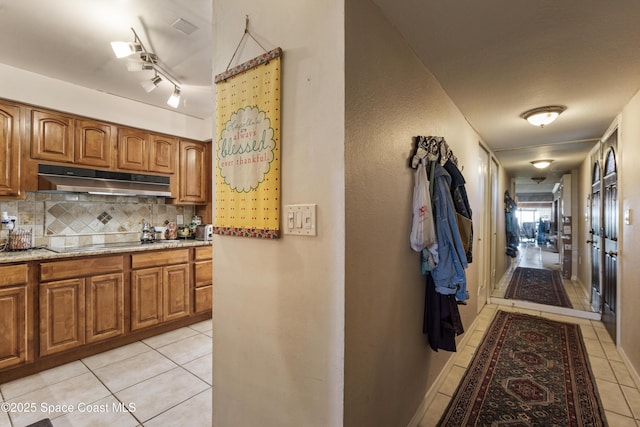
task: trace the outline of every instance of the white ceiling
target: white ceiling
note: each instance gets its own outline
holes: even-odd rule
[[[177,111],[199,118],[207,118],[212,116],[212,0],[20,0],[0,0],[0,62],[21,69],[148,104],[170,109],[166,102],[174,88],[169,82],[163,82],[150,94],[141,87],[140,81],[153,78],[153,71],[128,72],[125,59],[116,59],[110,45],[111,41],[134,42],[133,27],[147,49],[157,54],[162,64],[181,84],[181,103]],[[170,26],[177,18],[183,18],[199,28],[188,36]]]
[[[576,167],[640,86],[640,2],[636,0],[605,2],[601,0],[492,0],[470,1],[420,0],[372,0],[403,36],[483,139],[496,153],[503,166],[517,178],[519,191],[531,192],[548,191],[559,176]],[[212,0],[0,0],[0,63],[164,108],[172,87],[166,82],[148,95],[139,83],[154,76],[152,71],[128,72],[123,60],[115,59],[109,43],[114,40],[133,41],[132,26],[146,47],[156,53],[164,65],[182,84],[182,101],[177,111],[203,119],[212,115]],[[519,116],[526,110],[545,105],[562,105],[568,108],[556,122],[542,129],[533,127]],[[188,36],[170,26],[177,18],[183,18],[200,28]],[[528,162],[538,158],[555,159],[548,171],[538,172]],[[531,176],[548,176],[542,184],[532,183]]]
[[[409,43],[419,58],[439,81],[445,90],[483,139],[496,153],[503,166],[517,177],[517,192],[548,191],[559,176],[576,167],[596,141],[602,137],[623,107],[640,88],[640,3],[636,0],[617,0],[611,3],[598,0],[565,1],[543,0],[493,0],[471,1],[419,0],[373,0]],[[561,105],[568,108],[554,123],[542,129],[534,127],[519,116],[527,110],[547,105]],[[536,171],[528,162],[540,158],[556,159],[547,172]],[[533,176],[548,176],[548,180],[539,185],[529,179]],[[525,189],[518,183],[527,183]]]

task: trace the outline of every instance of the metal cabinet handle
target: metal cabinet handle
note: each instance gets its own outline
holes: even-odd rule
[[[610,251],[609,250],[608,255],[614,257],[612,256],[617,256],[618,254],[617,250],[616,252],[612,251]]]
[[[595,241],[593,240],[587,240],[586,243],[590,244],[591,243],[595,243]]]

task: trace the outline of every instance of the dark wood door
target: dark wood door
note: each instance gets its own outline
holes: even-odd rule
[[[589,232],[590,237],[587,243],[591,244],[591,297],[592,309],[597,312],[601,313],[602,309],[601,284],[600,276],[601,254],[600,246],[602,226],[601,225],[601,183],[600,163],[597,159],[593,165],[592,174],[592,188],[590,198],[590,216],[591,220]]]
[[[603,261],[602,270],[602,320],[615,343],[616,341],[617,292],[618,232],[618,192],[617,183],[616,152],[614,147],[610,145],[606,152],[604,167],[603,186],[603,248],[601,261]],[[616,137],[615,133],[610,139]]]

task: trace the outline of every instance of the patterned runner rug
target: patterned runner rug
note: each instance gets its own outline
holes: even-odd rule
[[[572,308],[572,305],[564,287],[562,278],[559,271],[533,268],[517,267],[511,279],[504,296],[505,299],[511,299],[522,300],[541,304]]]
[[[504,426],[513,427],[536,426],[544,427],[555,426],[581,427],[586,426],[608,426],[590,367],[579,326],[523,314],[498,311],[451,401],[438,425],[443,427],[480,426]]]

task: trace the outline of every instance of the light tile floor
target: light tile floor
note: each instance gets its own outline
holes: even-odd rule
[[[640,427],[640,392],[602,322],[583,318],[501,305],[486,305],[478,315],[474,329],[470,331],[471,335],[463,348],[458,350],[453,357],[454,364],[419,424],[420,427],[430,427],[436,425],[446,409],[474,354],[498,309],[505,311],[521,312],[554,320],[579,324],[592,370],[609,425],[617,427]],[[518,260],[521,267],[543,268],[542,259],[536,251],[524,251],[529,253]],[[501,281],[501,287],[506,287],[513,272],[514,264]],[[565,286],[571,281],[565,280]]]
[[[170,426],[211,427],[212,420],[212,321],[208,320],[102,353],[36,374],[0,385],[1,410],[7,405],[16,412],[0,411],[0,427],[23,427],[45,418],[50,418],[54,427],[147,426],[157,427]]]

